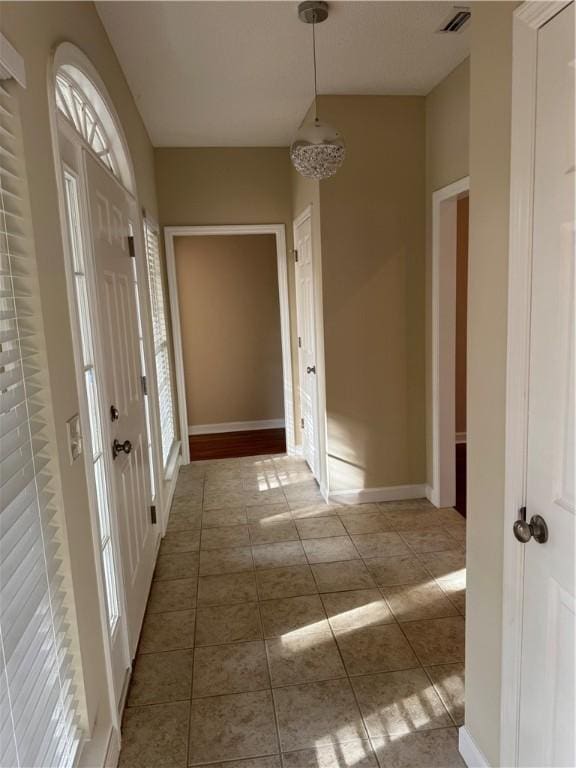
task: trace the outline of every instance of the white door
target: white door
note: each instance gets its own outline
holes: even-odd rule
[[[297,260],[295,264],[298,342],[299,346],[299,383],[302,425],[303,454],[305,459],[317,480],[319,480],[319,446],[317,358],[315,316],[315,303],[311,220],[311,216],[295,223],[294,231]]]
[[[539,30],[536,123],[534,212],[529,384],[529,409],[526,506],[528,520],[537,513],[548,523],[549,540],[541,545],[532,539],[525,546],[525,567],[519,744],[519,766],[575,766],[575,580],[575,469],[574,284],[575,280],[574,143],[574,5],[561,12]]]
[[[129,228],[130,206],[126,193],[114,178],[86,151],[85,161],[89,206],[101,344],[104,392],[107,399],[104,417],[109,419],[111,481],[118,531],[130,654],[134,655],[146,604],[154,563],[158,530],[152,522],[151,509],[150,473],[144,396],[138,334],[138,308],[136,303],[134,259],[129,246]],[[119,450],[112,450],[115,442]]]

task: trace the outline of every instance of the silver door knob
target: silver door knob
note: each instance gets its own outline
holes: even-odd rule
[[[533,515],[529,522],[525,519],[519,519],[514,522],[513,527],[513,532],[516,539],[522,543],[528,543],[532,537],[538,543],[545,543],[548,539],[548,528],[544,519],[539,515]]]
[[[115,439],[113,443],[112,449],[113,459],[116,459],[119,453],[124,453],[129,454],[132,449],[132,443],[128,440],[121,442]]]

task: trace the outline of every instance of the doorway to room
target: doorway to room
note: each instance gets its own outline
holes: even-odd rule
[[[182,433],[188,436],[187,447],[190,461],[282,453],[294,450],[293,406],[286,261],[283,226],[257,227],[209,227],[167,228],[166,235],[172,316],[176,351],[176,369]]]
[[[429,498],[438,507],[455,507],[462,515],[466,516],[466,473],[467,451],[466,406],[467,372],[466,348],[467,344],[468,221],[469,179],[464,178],[433,193],[432,234],[432,455],[433,475]]]
[[[461,515],[466,516],[467,462],[467,319],[468,295],[468,244],[469,222],[469,197],[467,194],[457,199],[456,208],[456,305],[455,356],[455,497],[455,507]]]

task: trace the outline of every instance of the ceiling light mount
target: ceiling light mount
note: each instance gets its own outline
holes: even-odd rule
[[[298,5],[298,15],[301,21],[308,24],[316,24],[321,23],[328,18],[328,3],[321,0],[306,0]]]

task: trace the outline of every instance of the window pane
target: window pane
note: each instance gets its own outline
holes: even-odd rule
[[[110,521],[108,499],[106,489],[106,482],[104,460],[101,454],[94,463],[94,471],[96,483],[96,492],[98,500],[99,522],[100,530],[101,548],[110,538]]]
[[[83,360],[84,365],[88,366],[93,364],[92,330],[90,320],[86,280],[85,275],[75,275],[75,282],[78,313],[80,329]]]
[[[109,540],[102,552],[102,557],[103,561],[106,586],[108,618],[111,635],[113,633],[119,617],[119,606],[117,596],[117,587],[115,575],[115,571],[113,553],[111,541]]]
[[[94,461],[102,452],[103,448],[102,441],[100,411],[97,394],[97,389],[93,367],[85,370],[85,383],[87,398],[91,437],[91,454]]]
[[[166,328],[166,314],[162,280],[158,234],[156,230],[149,222],[145,220],[145,232],[154,340],[157,384],[160,416],[162,450],[164,466],[166,466],[175,438],[174,406],[173,401],[172,385]]]

